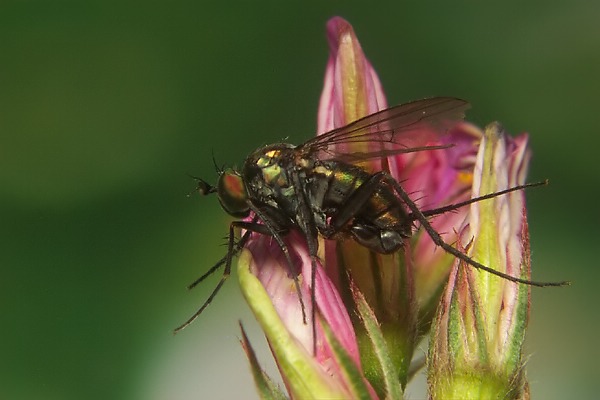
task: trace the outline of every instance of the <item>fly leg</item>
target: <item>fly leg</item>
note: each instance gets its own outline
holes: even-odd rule
[[[350,196],[344,205],[332,219],[332,228],[338,230],[342,228],[360,209],[377,189],[381,183],[385,183],[392,187],[397,194],[410,210],[409,218],[419,221],[434,243],[452,255],[474,267],[513,282],[521,283],[539,287],[568,285],[568,282],[540,282],[527,280],[509,275],[493,269],[478,262],[445,242],[438,232],[432,227],[425,215],[434,215],[460,207],[474,202],[491,198],[517,190],[532,186],[537,186],[541,184],[535,184],[525,185],[486,195],[457,204],[426,212],[421,211],[414,201],[412,201],[407,193],[395,179],[385,172],[381,171],[373,175]]]
[[[540,182],[528,183],[521,185],[516,186],[500,191],[484,195],[477,197],[461,202],[452,204],[435,209],[425,210],[420,211],[424,216],[428,217],[445,213],[476,202],[492,198],[515,191],[523,190],[524,189],[534,187],[547,185],[549,181],[545,180]],[[412,214],[409,216],[412,217]],[[416,218],[412,218],[413,220]]]
[[[379,176],[378,179],[384,181],[392,187],[401,199],[411,211],[411,215],[414,219],[419,221],[432,240],[436,245],[441,247],[450,254],[474,267],[513,282],[525,284],[538,287],[559,286],[569,285],[569,282],[540,282],[523,279],[509,275],[486,266],[478,262],[467,255],[461,252],[444,241],[437,231],[433,228],[423,213],[404,190],[396,180],[384,172],[379,172],[373,176]],[[505,193],[506,191],[500,192],[484,196],[481,200]]]
[[[285,243],[281,234],[283,230],[281,226],[279,226],[273,216],[269,216],[269,214],[265,212],[251,202],[250,203],[250,207],[257,217],[262,221],[264,225],[259,225],[263,229],[262,233],[272,236],[275,240],[283,253],[288,265],[288,270],[294,281],[294,285],[297,292],[302,311],[303,323],[306,324],[306,314],[305,307],[297,275],[294,270],[294,265],[291,259],[288,247]],[[284,231],[288,231],[286,227]]]
[[[187,286],[187,290],[192,289],[213,273],[223,265],[227,260],[229,254],[236,255],[244,246],[247,239],[245,234],[235,246],[234,244],[235,249],[229,250],[228,249],[228,253],[204,274],[198,278],[193,282]],[[254,222],[235,221],[231,224],[235,227],[247,230],[253,232],[270,235],[270,232],[265,230],[263,225],[258,224]]]
[[[305,236],[311,260],[311,301],[312,305],[311,310],[313,343],[313,355],[316,355],[317,347],[316,314],[317,305],[316,300],[316,274],[318,246],[318,232],[313,214],[307,196],[304,186],[298,173],[290,174],[294,188],[298,191],[297,195],[298,199],[298,209],[296,219],[299,226]],[[307,179],[303,175],[302,179]]]
[[[178,333],[192,323],[210,304],[220,290],[224,283],[230,275],[232,261],[233,257],[239,253],[249,238],[251,233],[255,232],[263,234],[271,234],[264,225],[256,224],[256,217],[253,222],[235,221],[230,224],[228,243],[228,253],[204,274],[189,285],[187,289],[191,289],[213,273],[223,265],[225,265],[222,277],[210,295],[204,303],[188,320],[173,331],[174,334]],[[235,228],[245,229],[246,231],[239,241],[235,244]]]

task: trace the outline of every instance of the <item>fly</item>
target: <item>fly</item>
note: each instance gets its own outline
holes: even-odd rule
[[[187,288],[192,288],[224,265],[223,276],[208,298],[196,313],[174,331],[179,332],[195,320],[213,300],[230,274],[232,260],[243,248],[253,232],[271,236],[281,248],[291,272],[293,266],[284,237],[292,229],[300,231],[306,239],[312,265],[311,288],[314,300],[315,277],[319,234],[326,239],[350,238],[377,253],[390,254],[399,251],[411,236],[414,222],[419,222],[434,243],[448,253],[476,268],[514,282],[540,287],[564,285],[568,282],[541,282],[526,280],[497,271],[478,262],[445,242],[437,231],[432,227],[427,218],[479,201],[528,187],[542,185],[546,182],[523,185],[436,209],[421,210],[397,181],[385,171],[371,173],[355,164],[363,161],[402,153],[449,148],[449,145],[431,146],[409,146],[415,139],[415,133],[426,128],[443,133],[445,124],[462,120],[469,105],[466,101],[447,97],[438,97],[411,102],[380,111],[311,139],[298,146],[282,143],[261,147],[248,156],[241,170],[227,169],[219,171],[218,184],[214,187],[199,178],[197,189],[201,195],[216,193],[222,208],[232,216],[240,219],[252,216],[250,221],[237,220],[230,224],[227,254]],[[348,143],[363,143],[378,146],[376,151],[345,153],[338,150],[339,146]],[[301,304],[304,323],[307,322],[297,277],[294,280]],[[239,241],[235,241],[235,228],[246,230]]]

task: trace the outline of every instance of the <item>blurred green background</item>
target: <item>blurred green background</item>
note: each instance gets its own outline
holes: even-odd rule
[[[239,338],[238,318],[246,324],[263,361],[273,373],[263,339],[241,299],[234,278],[198,322],[174,338],[170,331],[195,311],[212,288],[213,280],[189,293],[184,288],[222,255],[228,220],[215,198],[185,197],[195,186],[187,173],[215,180],[212,152],[220,163],[239,164],[254,148],[289,136],[292,143],[307,140],[315,130],[316,112],[328,50],[324,35],[325,22],[335,14],[352,22],[365,51],[379,73],[391,105],[436,94],[466,98],[474,105],[468,119],[480,125],[498,119],[513,133],[529,131],[534,152],[530,180],[551,179],[550,187],[528,191],[535,280],[573,280],[573,286],[565,289],[534,289],[528,344],[528,373],[534,398],[587,398],[597,395],[600,323],[597,314],[600,271],[593,255],[598,246],[598,167],[600,84],[600,4],[588,1],[486,4],[460,2],[411,4],[400,2],[368,7],[364,2],[286,4],[173,2],[161,5],[129,2],[19,2],[0,4],[0,256],[1,262],[0,399],[145,399],[250,398],[255,396]],[[417,384],[409,390],[413,399],[425,396]]]

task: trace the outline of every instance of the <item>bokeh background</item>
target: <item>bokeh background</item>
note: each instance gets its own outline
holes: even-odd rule
[[[528,334],[528,373],[534,399],[590,398],[597,395],[600,326],[598,314],[600,283],[598,228],[600,65],[600,3],[587,1],[507,2],[494,5],[460,1],[416,4],[401,1],[369,7],[363,2],[332,2],[296,4],[210,2],[53,2],[19,1],[0,4],[0,395],[4,399],[135,399],[254,398],[253,386],[239,341],[238,319],[243,321],[270,372],[275,373],[263,339],[242,300],[234,277],[199,321],[176,337],[170,333],[204,301],[214,280],[188,293],[184,288],[224,253],[222,245],[229,221],[214,198],[186,197],[196,184],[187,173],[215,180],[212,153],[220,163],[239,164],[255,147],[289,137],[291,142],[303,142],[313,134],[327,51],[324,30],[327,19],[338,14],[352,22],[365,51],[377,69],[391,104],[439,94],[466,98],[474,105],[468,119],[480,125],[498,119],[513,133],[529,131],[534,152],[530,180],[551,179],[551,186],[528,191],[535,280],[573,280],[569,289],[533,289],[532,317]],[[409,389],[413,399],[423,398],[422,380]]]

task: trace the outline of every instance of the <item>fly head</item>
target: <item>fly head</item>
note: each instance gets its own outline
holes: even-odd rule
[[[237,218],[248,217],[250,210],[245,183],[241,175],[236,171],[232,169],[226,169],[220,174],[216,190],[220,204],[227,213]]]

